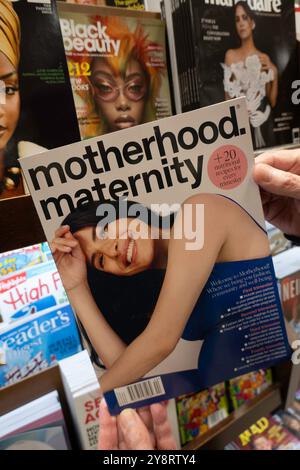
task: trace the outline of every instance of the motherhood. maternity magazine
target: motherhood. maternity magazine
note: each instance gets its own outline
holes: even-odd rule
[[[250,371],[268,367],[290,356],[272,262],[266,241],[265,225],[259,191],[252,179],[253,153],[246,103],[244,97],[230,101],[80,142],[24,159],[21,164],[39,216],[48,240],[54,248],[59,271],[73,307],[101,361],[108,369],[107,379],[117,370],[117,387],[106,395],[111,412],[116,413],[128,405],[136,407],[205,388]],[[181,295],[182,272],[185,262],[177,266],[173,292],[164,287],[160,296],[166,270],[170,269],[175,255],[172,247],[175,242],[176,213],[183,214],[182,208],[185,201],[196,208],[197,219],[192,232],[184,229],[185,247],[191,253],[181,255],[192,267],[190,282],[195,283],[193,272],[205,279],[196,302],[190,301],[190,310],[183,320],[178,305],[185,305],[191,295],[188,289]],[[165,317],[161,319],[161,331],[155,333],[166,344],[182,324],[176,345],[163,354],[161,344],[148,343],[140,347],[141,338],[158,337],[148,334],[161,314],[170,319],[166,327]],[[225,245],[212,252],[211,247],[220,233]],[[161,312],[166,291],[171,299],[169,312]],[[202,239],[206,220],[211,224],[210,234]],[[201,250],[203,270],[199,269],[197,250]],[[231,220],[230,227],[220,225],[220,218],[225,221]],[[76,237],[77,248],[69,246]],[[149,233],[153,234],[151,239],[141,236]],[[137,379],[125,381],[126,375]],[[133,228],[129,223],[139,221]],[[129,351],[140,351],[135,356]]]

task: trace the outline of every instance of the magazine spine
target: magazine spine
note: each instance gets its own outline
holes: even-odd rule
[[[177,56],[175,46],[174,19],[173,11],[174,13],[174,2],[169,0],[164,0],[163,5],[163,10],[165,17],[166,26],[168,38],[171,68],[172,74],[172,78],[174,93],[175,109],[177,114],[180,114],[182,112],[182,108],[181,87],[179,77],[179,65],[177,60]]]

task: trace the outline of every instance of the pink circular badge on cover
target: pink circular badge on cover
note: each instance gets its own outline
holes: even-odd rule
[[[224,190],[238,187],[244,180],[247,174],[248,168],[248,164],[247,159],[243,151],[239,148],[233,145],[227,145],[217,148],[210,157],[208,163],[208,175],[212,183],[217,187]]]

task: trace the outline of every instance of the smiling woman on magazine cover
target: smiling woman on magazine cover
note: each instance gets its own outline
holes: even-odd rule
[[[0,199],[19,195],[23,193],[23,189],[20,170],[16,157],[14,161],[8,161],[8,150],[20,116],[20,96],[19,91],[18,68],[20,57],[20,24],[19,19],[13,8],[9,2],[5,0],[0,0],[0,78],[1,84],[0,95]]]
[[[230,99],[245,95],[247,99],[247,104],[253,138],[253,142],[256,148],[271,146],[274,140],[273,135],[273,128],[272,109],[276,106],[278,94],[278,71],[268,55],[257,48],[254,39],[254,33],[256,25],[254,13],[245,1],[239,1],[235,6],[234,10],[235,14],[235,28],[241,45],[237,48],[227,50],[225,57],[225,64],[222,64],[224,69],[224,81],[225,99]]]
[[[11,3],[7,0],[0,0],[0,199],[24,195],[24,186],[21,172],[19,164],[19,158],[46,150],[46,148],[36,144],[30,140],[22,140],[16,136],[20,129],[21,99],[19,81],[21,75],[19,70],[21,38],[21,31],[20,20]],[[26,119],[30,120],[27,115]]]
[[[180,340],[197,302],[216,264],[263,258],[269,256],[269,244],[264,230],[236,203],[226,197],[212,194],[200,194],[187,199],[171,223],[170,238],[164,237],[165,228],[161,228],[158,220],[157,227],[151,227],[153,238],[149,237],[150,227],[148,220],[120,218],[116,215],[116,219],[105,227],[106,235],[98,237],[96,227],[102,218],[96,216],[97,203],[88,204],[70,214],[56,232],[51,248],[67,294],[94,348],[108,370],[101,379],[101,386],[104,392],[137,380],[149,372],[171,354]],[[180,240],[173,236],[186,219],[188,207],[192,228],[204,231],[204,247],[198,250],[186,250],[186,243],[190,241],[184,235]],[[135,336],[127,337],[112,327],[114,320],[110,318],[110,307],[117,312],[116,322],[128,330],[135,329]],[[197,204],[204,204],[204,227],[195,227]],[[136,318],[132,317],[132,297],[138,299],[136,309],[138,313]],[[193,332],[191,336],[205,340],[205,333]],[[151,284],[151,273],[154,273],[154,283]],[[123,291],[117,289],[120,284],[124,287]],[[130,224],[134,220],[135,230]],[[134,287],[129,283],[132,279]]]
[[[160,48],[158,44],[150,41],[146,33],[141,26],[137,26],[135,31],[131,32],[125,23],[114,17],[107,19],[107,24],[109,36],[120,43],[118,56],[94,57],[91,63],[91,75],[90,79],[95,107],[101,120],[101,133],[113,132],[121,129],[125,129],[142,123],[151,121],[156,119],[156,100],[158,96],[164,71],[161,66],[155,66],[151,57],[153,49]]]

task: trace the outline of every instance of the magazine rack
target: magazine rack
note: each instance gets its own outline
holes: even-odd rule
[[[72,447],[72,449],[79,449],[79,445],[77,436],[75,432],[69,407],[66,397],[60,373],[59,366],[55,365],[37,374],[31,376],[15,384],[0,389],[0,416],[1,416],[42,396],[53,391],[57,391],[58,393],[63,412],[64,418],[68,432],[68,436]]]
[[[192,443],[183,448],[187,449],[222,449],[241,432],[262,416],[273,412],[279,407],[287,408],[290,404],[300,383],[300,366],[294,366],[289,362],[285,362],[276,366],[273,371],[275,384],[270,387],[253,400],[245,404],[235,411],[221,423],[209,431],[205,435],[195,439]],[[0,226],[4,229],[0,233],[0,252],[12,250],[45,241],[45,236],[30,195],[19,197],[0,201]],[[23,399],[27,396],[30,400],[55,389],[59,391],[61,402],[65,412],[67,425],[71,423],[68,407],[61,384],[57,367],[48,370],[0,391],[0,413],[4,413],[24,403]],[[74,430],[73,431],[72,443],[76,449],[77,442]]]

